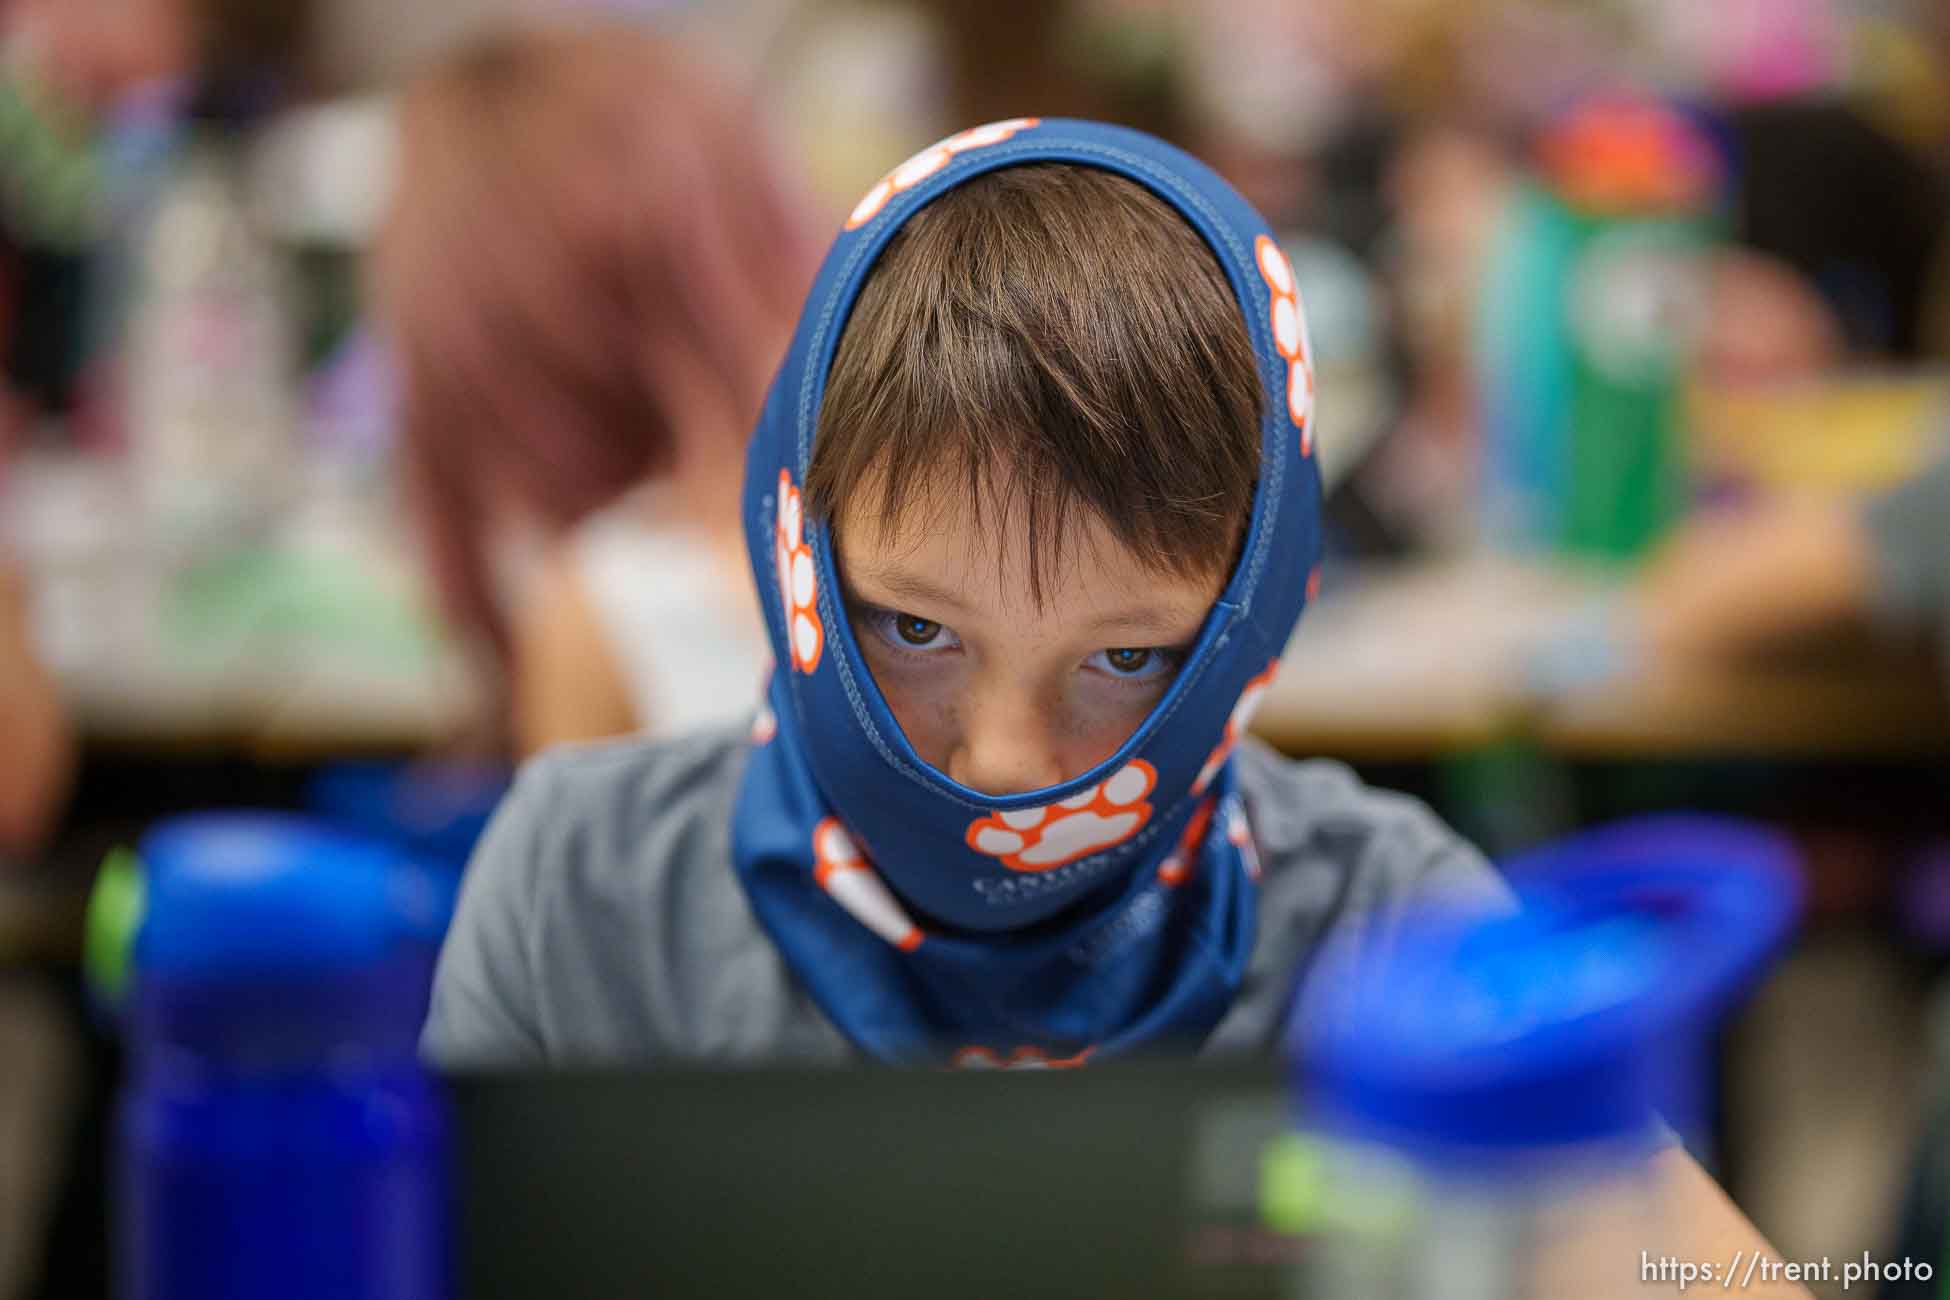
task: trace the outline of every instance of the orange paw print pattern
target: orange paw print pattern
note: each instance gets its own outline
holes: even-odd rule
[[[803,505],[800,491],[792,484],[789,473],[781,469],[778,493],[778,516],[775,534],[776,560],[792,664],[800,672],[810,674],[818,666],[823,646],[823,628],[816,608],[816,572],[811,548],[803,538]]]
[[[1214,748],[1196,778],[1192,788],[1193,795],[1201,794],[1210,784],[1246,729],[1278,667],[1277,659],[1271,661],[1263,672],[1249,681],[1236,702],[1219,743]]]
[[[965,838],[971,849],[998,858],[1010,871],[1043,872],[1125,841],[1150,819],[1152,807],[1145,799],[1156,784],[1156,770],[1143,759],[1133,760],[1107,779],[1055,804],[985,815],[969,824]]]
[[[1290,418],[1300,431],[1302,456],[1312,455],[1311,418],[1314,396],[1314,387],[1297,284],[1289,260],[1272,239],[1260,234],[1255,241],[1255,254],[1260,271],[1272,294],[1271,321],[1274,340],[1279,353],[1288,362],[1287,401]]]
[[[1004,1059],[988,1047],[972,1046],[959,1049],[951,1059],[951,1068],[973,1070],[1057,1070],[1083,1067],[1095,1048],[1087,1047],[1070,1057],[1050,1057],[1040,1049],[1027,1045],[1018,1047]]]
[[[1235,793],[1227,798],[1224,811],[1225,832],[1228,840],[1240,852],[1248,878],[1257,883],[1261,877],[1261,866],[1242,799]]]
[[[1178,887],[1189,879],[1204,835],[1213,815],[1216,801],[1209,799],[1199,805],[1193,814],[1172,853],[1161,862],[1158,873],[1161,883],[1170,887]]]
[[[874,185],[853,209],[844,228],[852,231],[872,220],[893,196],[919,183],[938,171],[959,153],[1004,142],[1019,132],[1038,125],[1040,119],[1031,117],[1010,119],[978,126],[955,134],[920,151],[899,165]]]
[[[816,882],[855,919],[894,946],[909,953],[920,946],[925,936],[900,906],[837,818],[828,816],[816,825],[813,837]]]

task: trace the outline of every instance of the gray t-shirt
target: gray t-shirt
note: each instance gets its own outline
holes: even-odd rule
[[[442,1065],[845,1063],[858,1055],[818,1008],[754,917],[730,859],[730,820],[749,745],[742,727],[658,742],[624,741],[563,748],[527,764],[487,831],[466,874],[456,916],[440,958],[422,1051]],[[1293,762],[1252,741],[1238,751],[1239,778],[1263,871],[1258,935],[1243,988],[1204,1048],[1208,1054],[1260,1053],[1274,1048],[1291,996],[1326,943],[1383,944],[1409,902],[1439,895],[1488,910],[1508,906],[1508,891],[1488,863],[1413,798],[1366,788],[1344,766],[1324,761]]]

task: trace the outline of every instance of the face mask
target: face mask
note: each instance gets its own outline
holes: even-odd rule
[[[1258,214],[1208,168],[1164,143],[1126,129],[1076,121],[1020,119],[960,133],[908,160],[864,196],[825,261],[751,444],[743,506],[748,543],[777,662],[733,820],[734,860],[760,919],[827,1013],[864,1049],[890,1060],[964,1055],[970,1063],[1055,1062],[1208,1032],[1236,989],[1252,944],[1257,868],[1228,758],[1304,604],[1320,549],[1319,483],[1312,445],[1312,378],[1292,270]],[[849,309],[878,253],[904,220],[943,191],[993,169],[1033,162],[1061,162],[1110,170],[1152,190],[1204,238],[1225,270],[1248,328],[1264,386],[1260,479],[1241,557],[1165,696],[1112,756],[1062,785],[997,797],[958,784],[914,753],[880,694],[846,620],[829,529],[805,516],[802,495],[826,374]]]

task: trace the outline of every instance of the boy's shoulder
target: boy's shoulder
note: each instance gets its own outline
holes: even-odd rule
[[[731,817],[749,749],[749,728],[741,724],[658,741],[639,738],[558,747],[526,763],[473,855],[442,956],[423,1050],[447,1063],[729,1061],[838,1059],[844,1047],[811,1007],[753,917],[731,866]]]
[[[540,819],[544,835],[550,829],[582,839],[580,856],[625,859],[630,853],[606,854],[601,850],[640,845],[672,826],[708,820],[728,829],[730,809],[750,750],[748,724],[717,726],[669,738],[629,737],[556,746],[525,762],[509,801],[512,807]]]
[[[1255,739],[1238,749],[1238,779],[1262,868],[1259,933],[1241,993],[1207,1045],[1207,1053],[1264,1052],[1276,1042],[1295,998],[1322,951],[1330,945],[1381,946],[1408,910],[1432,900],[1493,913],[1513,906],[1511,892],[1488,861],[1416,798],[1366,785],[1351,769],[1335,761],[1286,759]]]
[[[1320,876],[1331,872],[1365,895],[1445,887],[1502,889],[1497,877],[1484,858],[1418,798],[1366,784],[1350,767],[1333,759],[1289,759],[1250,737],[1238,750],[1238,779],[1256,844],[1269,877],[1300,869]]]
[[[509,802],[519,842],[527,845],[527,869],[538,873],[529,893],[543,937],[558,940],[563,960],[571,965],[604,958],[651,982],[687,980],[692,970],[756,941],[759,931],[731,866],[731,819],[750,748],[748,725],[729,725],[656,740],[641,737],[558,746],[525,764]],[[600,958],[589,949],[600,944],[610,950]]]

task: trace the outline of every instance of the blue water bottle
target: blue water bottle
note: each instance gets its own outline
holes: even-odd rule
[[[143,841],[143,915],[134,946],[127,1017],[129,1075],[118,1113],[115,1224],[117,1290],[124,1300],[311,1300],[429,1300],[449,1294],[446,1122],[436,1086],[416,1061],[416,1044],[441,901],[394,851],[298,819],[274,814],[209,814],[167,822]]]
[[[1295,1147],[1291,1222],[1313,1238],[1303,1266],[1308,1293],[1375,1300],[1502,1300],[1507,1297],[1572,1295],[1597,1300],[1643,1295],[1646,1286],[1705,1280],[1676,1274],[1678,1225],[1670,1220],[1656,1155],[1671,1138],[1658,1120],[1689,1109],[1704,1045],[1719,1020],[1754,980],[1789,932],[1800,892],[1790,857],[1763,834],[1689,819],[1613,827],[1512,873],[1524,907],[1508,917],[1410,917],[1380,954],[1333,953],[1320,969],[1316,994],[1297,1011],[1292,1033],[1307,1099],[1305,1146]]]

